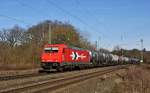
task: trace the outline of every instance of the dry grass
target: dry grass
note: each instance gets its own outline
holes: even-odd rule
[[[40,47],[36,47],[32,45],[33,46],[18,46],[11,48],[6,45],[3,45],[3,47],[1,45],[0,47],[2,47],[0,50],[0,70],[9,70],[24,69],[34,68],[39,66],[39,63],[40,49],[41,51]]]
[[[143,66],[132,66],[129,70],[128,68],[126,75],[125,74],[124,79],[125,77],[124,82],[121,83],[116,85],[113,90],[112,93],[150,93],[150,70],[148,70],[145,66],[143,69]]]

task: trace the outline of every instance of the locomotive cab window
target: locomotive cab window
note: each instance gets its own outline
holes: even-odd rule
[[[58,48],[59,47],[48,47],[50,48],[45,48],[44,51],[46,53],[57,53],[59,51]]]

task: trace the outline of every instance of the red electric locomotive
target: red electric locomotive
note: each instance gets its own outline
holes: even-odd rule
[[[45,44],[41,57],[41,66],[43,69],[44,70],[52,70],[50,69],[62,70],[68,68],[81,68],[82,66],[85,67],[90,65],[91,63],[90,64],[91,56],[91,52],[87,50],[73,47],[70,47],[64,44],[47,44],[46,46]]]

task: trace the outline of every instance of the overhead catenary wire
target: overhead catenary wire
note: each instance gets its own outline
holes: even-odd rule
[[[93,14],[95,13],[90,13],[92,12],[88,10],[84,7],[82,7],[82,5],[79,0],[76,0],[77,5],[78,3],[79,8],[84,9],[84,10],[88,15],[92,16],[95,20],[93,21],[95,21],[99,24],[104,25],[103,23],[99,21],[99,19]]]
[[[87,23],[79,17],[73,14],[69,11],[68,11],[54,2],[55,1],[47,0],[46,0],[48,3],[54,6],[58,9],[72,17],[79,21],[81,23],[85,25],[90,29],[93,31],[94,29],[97,34],[102,34],[100,35],[104,34],[101,32],[97,32],[99,31],[92,26]],[[102,37],[102,36],[101,35],[101,37]]]
[[[54,2],[49,0],[46,0],[48,3],[54,6],[63,12],[74,18],[80,22],[81,23],[85,25],[91,29],[97,31],[97,29],[96,29],[83,20],[79,17],[73,14],[69,11],[68,11],[60,6]],[[10,16],[4,15],[0,15],[1,16],[6,18],[9,19],[22,23],[30,25],[25,21],[17,18],[15,18]],[[39,13],[38,10],[39,12],[39,10],[27,4],[25,4],[18,0],[15,1],[18,2],[21,6],[29,8],[34,10]]]
[[[85,25],[91,29],[92,31],[93,29],[97,31],[97,29],[96,29],[92,26],[90,25],[79,17],[73,14],[69,11],[68,11],[57,4],[53,1],[49,0],[46,0],[48,4],[49,3],[51,5],[55,6],[55,7],[65,13],[79,21],[81,23]]]
[[[38,8],[33,7],[28,4],[26,4],[20,1],[21,0],[16,0],[17,3],[21,5],[21,6],[29,9],[33,11],[34,11],[34,13],[38,14],[42,12],[42,14],[47,15],[48,15],[46,11],[46,13],[37,9]],[[48,36],[49,38],[48,41],[50,45],[51,43],[51,35],[52,37],[51,32],[51,24],[48,24],[49,26],[48,34],[49,32]],[[44,26],[42,26],[42,31],[44,31]]]
[[[29,23],[23,20],[13,17],[1,14],[0,13],[0,17],[1,17],[13,20],[17,22],[24,23],[22,24],[31,25]]]
[[[92,26],[90,25],[79,17],[73,14],[60,6],[54,2],[49,0],[46,0],[48,3],[54,6],[63,12],[74,18],[80,22],[81,23],[85,25],[91,29],[93,30],[93,29],[97,31],[97,29],[96,29]],[[15,1],[21,5],[21,6],[32,9],[32,11],[33,9],[35,13],[35,10],[38,14],[39,12],[39,10],[27,4],[20,2],[22,1],[17,0]]]
[[[99,19],[97,18],[97,15],[95,15],[95,13],[93,13],[84,7],[82,6],[82,4],[81,4],[81,0],[76,0],[76,2],[81,9],[84,9],[84,10],[88,15],[92,16],[94,19],[96,19],[95,21],[97,21],[98,24],[101,24],[104,28],[106,31],[111,31],[109,30],[109,27],[106,27],[106,25],[99,21]],[[131,44],[125,44],[123,43],[123,39],[124,39],[123,36],[121,35],[121,44],[119,44],[121,48],[122,47],[123,48],[123,46],[125,46],[125,45],[131,45]],[[122,51],[122,55],[123,55],[123,51]],[[105,38],[105,39],[108,39],[108,38]],[[123,43],[123,44],[122,43]]]
[[[76,4],[77,3],[79,8],[83,9],[85,12],[86,13],[91,16],[92,16],[93,19],[96,19],[94,21],[101,25],[102,27],[103,25],[103,27],[107,32],[108,30],[108,29],[105,24],[104,24],[100,21],[99,20],[95,14],[96,13],[93,13],[85,8],[85,6],[84,8],[79,0],[76,0]],[[101,32],[101,34],[102,34],[102,33]]]
[[[105,25],[101,22],[99,20],[94,14],[89,11],[84,7],[82,5],[80,1],[78,0],[76,0],[76,4],[77,3],[79,8],[84,10],[86,14],[91,15],[89,16],[93,16],[91,17],[96,20],[93,21],[96,21],[99,25],[100,23],[102,27],[103,25],[104,29],[106,29]],[[100,49],[100,45],[102,36],[102,32],[101,35],[99,35],[97,40],[98,44],[98,48]],[[100,34],[98,32],[96,31],[98,34]]]
[[[87,23],[77,16],[66,10],[54,2],[49,0],[46,0],[48,3],[54,6],[65,13],[78,20],[79,21],[83,24],[91,28],[91,29],[95,29]],[[19,0],[17,0],[15,1],[21,5],[21,6],[32,9],[33,10],[35,10],[33,11],[37,13],[42,12],[37,9],[27,4],[23,3]],[[44,13],[45,13],[45,12],[44,11]]]
[[[32,12],[36,12],[34,13],[38,14],[42,12],[42,14],[47,15],[47,13],[39,10],[37,8],[33,7],[28,4],[26,4],[20,1],[21,0],[17,0],[15,1],[23,7],[29,8],[30,9],[34,11]]]

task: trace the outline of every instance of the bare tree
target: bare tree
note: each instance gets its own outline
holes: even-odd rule
[[[2,42],[6,41],[6,30],[4,28],[1,32],[0,30],[0,41]]]
[[[14,26],[13,28],[9,29],[3,29],[3,33],[1,37],[1,40],[5,41],[4,40],[9,43],[11,47],[15,46],[17,44],[21,44],[21,39],[23,35],[23,29],[18,26]]]

